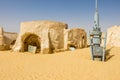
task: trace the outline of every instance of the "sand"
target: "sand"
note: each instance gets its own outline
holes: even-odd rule
[[[104,62],[97,61],[93,61],[90,59],[90,55],[89,48],[80,49],[73,51],[69,51],[57,53],[51,54],[35,54],[24,52],[26,53],[20,53],[8,51],[0,51],[0,80],[120,80],[120,48],[117,48],[107,47],[107,53],[109,53],[107,56],[107,60]]]

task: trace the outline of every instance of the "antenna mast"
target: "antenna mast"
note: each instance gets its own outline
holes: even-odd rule
[[[98,10],[98,1],[96,0],[96,10]]]
[[[99,19],[98,6],[98,0],[96,0],[96,4],[94,5],[96,5],[96,9],[94,18],[94,22],[95,28],[99,28]]]

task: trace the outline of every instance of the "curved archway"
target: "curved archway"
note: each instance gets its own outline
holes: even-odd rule
[[[28,46],[30,45],[36,47],[36,53],[39,53],[41,50],[41,42],[39,36],[38,36],[35,34],[28,33],[24,35],[22,39],[23,45],[23,49],[24,53],[26,51],[28,51]]]

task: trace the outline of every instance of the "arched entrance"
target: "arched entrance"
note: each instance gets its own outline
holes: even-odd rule
[[[32,46],[36,47],[36,53],[39,53],[41,49],[41,46],[39,45],[41,45],[39,36],[38,36],[34,34],[25,34],[25,37],[23,37],[23,51],[26,52],[28,51],[28,46]]]

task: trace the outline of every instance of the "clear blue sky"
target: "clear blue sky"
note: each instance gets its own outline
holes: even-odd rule
[[[3,27],[5,31],[15,32],[19,32],[20,27],[20,23],[25,21],[42,20],[50,20],[64,22],[68,24],[69,26],[69,28],[78,27],[86,29],[86,31],[91,30],[94,25],[94,20],[95,4],[95,0],[0,0],[0,26],[2,26]],[[114,25],[120,25],[120,0],[98,0],[99,4],[100,23],[100,25],[103,31],[104,31],[108,28]]]

